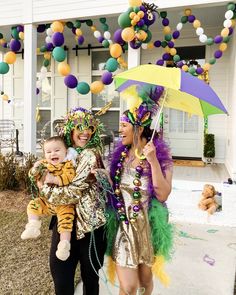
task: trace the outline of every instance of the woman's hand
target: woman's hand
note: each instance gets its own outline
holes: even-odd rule
[[[156,153],[156,149],[152,141],[149,142],[144,146],[143,153],[147,160],[150,164],[154,164],[157,160]]]

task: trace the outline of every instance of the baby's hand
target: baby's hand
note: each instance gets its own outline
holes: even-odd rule
[[[45,177],[44,184],[54,184],[59,185],[59,181],[57,177],[53,176],[51,173],[47,173]]]

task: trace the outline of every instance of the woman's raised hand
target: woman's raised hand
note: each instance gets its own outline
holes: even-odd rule
[[[151,164],[152,162],[157,160],[156,153],[156,149],[152,141],[150,141],[144,146],[143,151],[143,153],[149,163]]]

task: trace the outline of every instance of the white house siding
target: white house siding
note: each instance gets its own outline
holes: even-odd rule
[[[20,0],[6,1],[2,0],[0,1],[1,5],[1,11],[0,26],[10,25],[15,24],[21,24],[23,20],[24,12],[24,0]]]

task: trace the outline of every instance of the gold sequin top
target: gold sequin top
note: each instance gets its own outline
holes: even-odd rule
[[[48,201],[56,205],[59,204],[75,204],[77,215],[77,239],[80,239],[84,237],[85,233],[89,232],[105,224],[106,220],[105,215],[105,200],[102,199],[95,176],[91,172],[92,169],[103,168],[100,154],[94,149],[85,149],[77,157],[78,165],[76,171],[76,175],[72,182],[67,186],[60,187],[44,185],[41,192]]]

